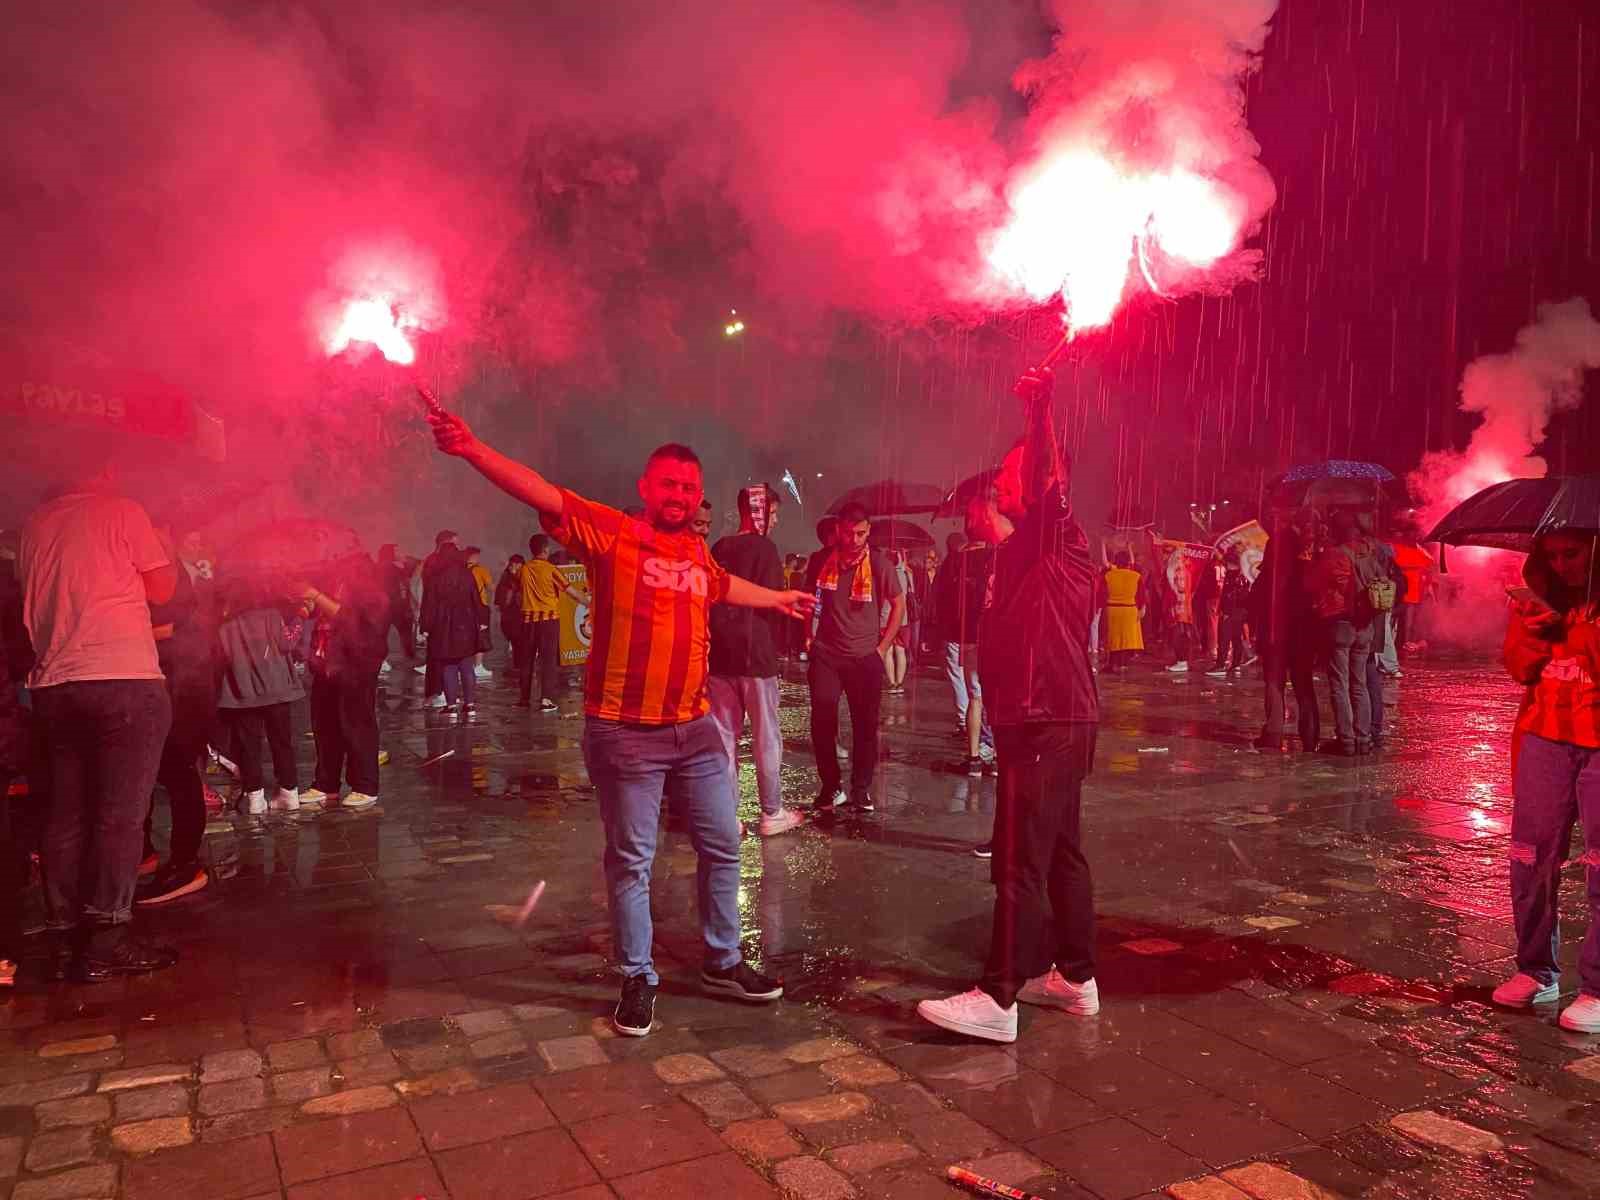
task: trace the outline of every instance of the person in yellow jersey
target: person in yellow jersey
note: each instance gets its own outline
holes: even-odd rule
[[[560,614],[559,601],[564,592],[580,604],[587,604],[590,598],[570,585],[566,577],[550,560],[550,537],[536,533],[529,541],[529,558],[521,569],[522,591],[522,625],[518,661],[520,693],[518,707],[531,707],[532,680],[537,665],[541,683],[541,712],[552,713],[559,709],[554,697],[559,685],[560,652],[559,643]]]
[[[481,547],[469,546],[466,550],[468,568],[478,587],[481,599],[487,611],[492,613],[494,582],[492,573],[481,561]],[[490,678],[492,673],[484,664],[485,653],[491,648],[490,625],[486,624],[480,628],[479,650],[474,659],[474,675],[479,680]]]
[[[1106,621],[1106,643],[1109,656],[1108,666],[1117,673],[1122,675],[1131,656],[1145,649],[1142,630],[1142,621],[1145,610],[1144,575],[1134,567],[1130,551],[1120,550],[1113,556],[1113,565],[1104,572],[1104,586]]]

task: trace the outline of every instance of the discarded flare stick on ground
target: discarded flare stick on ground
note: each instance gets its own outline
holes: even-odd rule
[[[949,1166],[947,1170],[947,1178],[982,1195],[1000,1197],[1004,1200],[1043,1200],[1038,1196],[982,1176],[958,1166]]]

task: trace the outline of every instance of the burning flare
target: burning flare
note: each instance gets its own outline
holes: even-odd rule
[[[397,312],[387,300],[378,298],[352,299],[344,307],[335,326],[327,337],[326,348],[330,357],[344,352],[353,341],[372,344],[388,361],[409,366],[415,361],[415,350],[403,331],[419,328],[418,323]]]

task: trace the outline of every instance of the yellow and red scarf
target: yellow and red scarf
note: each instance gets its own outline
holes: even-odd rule
[[[855,567],[850,585],[850,598],[852,602],[871,603],[873,599],[873,586],[870,551],[865,553]],[[837,550],[830,554],[819,574],[817,584],[818,590],[838,591],[842,568]]]

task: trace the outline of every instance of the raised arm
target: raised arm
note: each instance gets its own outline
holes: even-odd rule
[[[544,514],[559,519],[564,508],[561,490],[533,469],[500,453],[478,439],[460,416],[432,406],[427,414],[438,448],[444,453],[464,459],[487,479],[508,494]]]
[[[1031,510],[1061,476],[1052,412],[1054,374],[1049,368],[1029,369],[1020,377],[1014,390],[1024,403],[1024,437],[1021,470],[1024,503]]]

